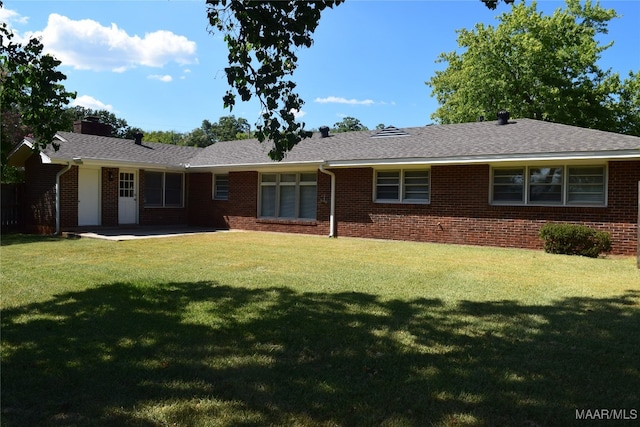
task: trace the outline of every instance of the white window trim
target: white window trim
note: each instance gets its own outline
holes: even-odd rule
[[[289,221],[308,221],[312,222],[317,220],[317,171],[311,172],[264,172],[259,174],[258,181],[258,195],[257,218],[262,219]],[[303,218],[298,216],[294,217],[284,217],[280,216],[280,190],[281,186],[295,186],[295,203],[294,210],[299,216],[300,208],[300,188],[304,186],[316,186],[316,215],[312,218]],[[262,188],[268,186],[272,186],[276,188],[275,205],[275,216],[264,216],[261,214],[262,210]],[[301,181],[301,174],[315,174],[316,178],[315,182],[307,181]],[[276,182],[262,182],[263,175],[276,175]],[[296,175],[295,182],[289,181],[281,182],[281,175]]]
[[[402,169],[375,169],[373,173],[373,178],[372,199],[374,203],[389,204],[431,204],[431,168],[404,168]],[[405,172],[415,172],[417,171],[428,172],[428,179],[429,197],[426,199],[407,199],[404,197],[405,193]],[[379,172],[399,172],[399,186],[398,191],[399,199],[377,199],[377,186],[378,188],[377,180]]]
[[[212,181],[212,199],[215,200],[220,200],[224,201],[228,200],[229,192],[229,174],[213,174]],[[217,177],[222,177],[222,176],[226,177],[227,181],[227,196],[226,198],[216,197],[216,193]]]
[[[532,206],[555,207],[590,207],[603,208],[608,206],[608,186],[609,179],[608,175],[609,171],[607,163],[567,163],[563,164],[553,163],[540,163],[509,165],[492,165],[490,170],[489,191],[489,204],[496,206]],[[568,170],[571,167],[601,167],[604,169],[603,174],[604,198],[603,203],[572,203],[568,202],[569,177]],[[553,168],[562,167],[561,202],[532,202],[529,200],[530,194],[530,169],[537,168]],[[516,169],[521,167],[524,171],[523,196],[523,201],[494,201],[494,171],[497,169]]]
[[[181,172],[164,171],[150,170],[145,170],[145,175],[151,173],[158,173],[162,174],[162,203],[159,205],[148,205],[145,199],[143,206],[145,208],[152,209],[163,208],[176,209],[180,209],[185,207],[185,200],[186,196],[185,191],[185,173]],[[181,183],[181,205],[166,205],[166,173],[173,174],[178,174],[182,176]],[[145,187],[143,197],[146,197],[146,175],[145,178]]]

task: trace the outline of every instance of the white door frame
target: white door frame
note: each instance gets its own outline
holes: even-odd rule
[[[138,194],[139,190],[138,171],[134,169],[120,169],[118,173],[118,225],[138,224]],[[127,206],[123,204],[127,202]]]

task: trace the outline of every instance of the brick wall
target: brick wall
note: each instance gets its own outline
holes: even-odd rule
[[[64,167],[59,165],[42,164],[39,155],[31,155],[27,160],[25,164],[25,227],[26,231],[39,233],[50,234],[55,232],[55,192],[56,174]]]
[[[337,232],[339,236],[360,237],[539,249],[543,245],[537,235],[540,227],[547,221],[580,223],[612,234],[614,254],[636,254],[638,204],[637,183],[640,179],[640,166],[638,161],[617,161],[609,163],[609,194],[607,207],[493,206],[489,204],[490,165],[432,166],[431,171],[431,204],[386,204],[373,202],[373,168],[336,169],[336,210]],[[229,176],[229,202],[211,201],[211,174],[192,174],[193,183],[198,182],[196,191],[192,186],[190,223],[211,225],[222,223],[231,228],[264,231],[279,231],[329,235],[330,177],[318,171],[318,199],[317,222],[263,220],[257,218],[258,172],[231,172]]]
[[[76,227],[78,224],[78,187],[79,167],[74,165],[70,170],[61,175],[60,180],[60,222],[61,228],[65,228]]]
[[[103,226],[118,226],[118,221],[119,185],[118,181],[119,173],[119,168],[113,168],[103,167],[101,170],[101,195],[102,199],[101,206],[101,221]]]
[[[212,227],[224,229],[229,228],[225,213],[228,209],[229,201],[225,200],[212,200],[213,180],[213,174],[209,173],[190,173],[189,178],[188,205],[189,205],[189,225]]]

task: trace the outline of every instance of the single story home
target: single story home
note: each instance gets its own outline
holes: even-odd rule
[[[34,141],[27,138],[10,153],[9,164],[25,167],[29,231],[47,233],[87,226],[184,225],[315,234],[525,248],[541,248],[538,231],[547,221],[583,224],[612,234],[613,254],[636,254],[638,239],[638,187],[640,180],[640,138],[529,119],[506,120],[469,123],[329,134],[327,127],[297,145],[281,163],[269,159],[270,144],[251,140],[219,142],[206,148],[185,147],[142,141],[142,134],[134,140],[110,138],[101,123],[86,121],[76,123],[75,132],[59,132],[55,137],[60,149],[33,150]]]

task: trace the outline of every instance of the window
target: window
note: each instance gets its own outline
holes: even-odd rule
[[[228,200],[229,188],[229,179],[228,175],[214,175],[213,192],[213,198],[216,200]]]
[[[540,167],[536,166],[509,168],[493,168],[492,173],[492,203],[497,204],[561,205],[605,205],[606,167],[600,165],[578,166],[561,166],[555,165]]]
[[[259,207],[259,215],[262,217],[296,219],[315,219],[317,199],[316,195],[317,189],[317,177],[316,173],[283,173],[277,174],[262,174],[260,180]]]
[[[144,201],[145,207],[183,207],[184,203],[184,190],[183,179],[184,175],[181,173],[157,172],[152,172],[146,171],[144,177],[145,186],[144,195]]]
[[[405,203],[428,203],[430,199],[430,170],[401,170],[399,171],[377,171],[375,178],[375,192],[374,199],[378,202]]]

